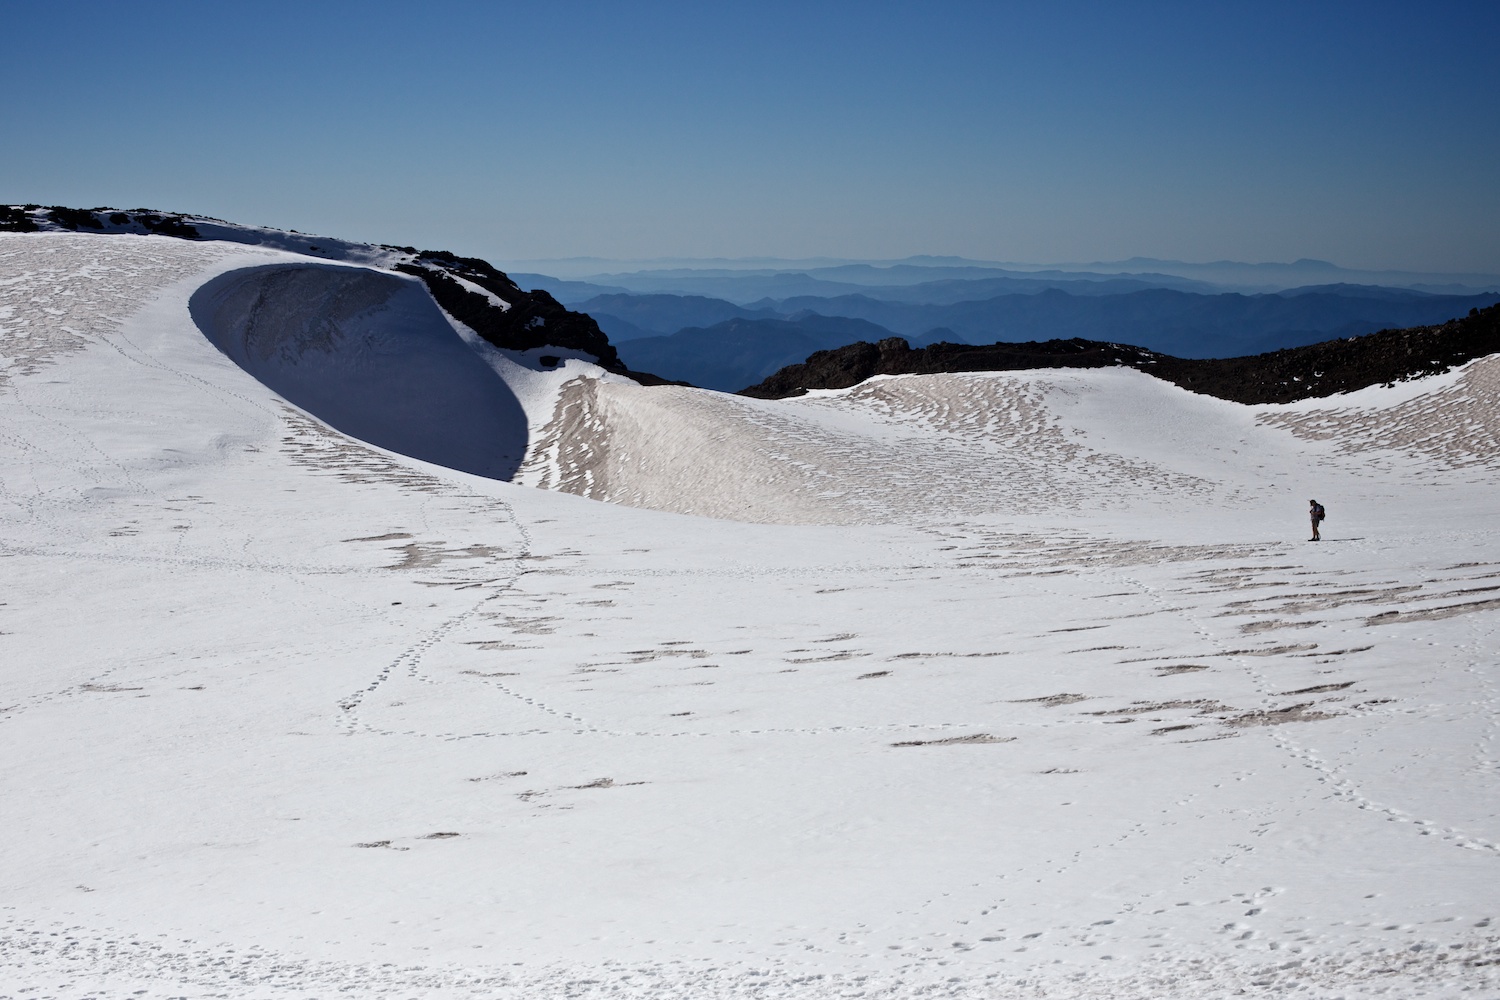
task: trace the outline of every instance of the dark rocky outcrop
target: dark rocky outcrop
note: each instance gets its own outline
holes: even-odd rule
[[[422,279],[439,305],[496,347],[522,351],[543,347],[554,347],[582,351],[597,359],[601,367],[647,384],[664,384],[667,380],[626,368],[608,338],[589,315],[566,309],[544,290],[524,291],[505,274],[482,259],[461,257],[446,251],[423,251],[416,253],[414,261],[396,265],[396,269]],[[456,277],[484,289],[509,305],[504,309],[487,296],[464,286]]]
[[[621,366],[614,348],[592,318],[566,309],[545,291],[524,292],[514,281],[482,259],[460,257],[445,251],[420,251],[413,262],[396,265],[399,270],[422,279],[441,306],[488,341],[505,349],[522,350],[551,346],[583,351],[598,358],[602,366],[616,370]],[[463,286],[454,276],[481,287],[509,305],[503,309],[487,296]]]
[[[102,231],[104,226],[96,211],[69,208],[60,206],[53,206],[47,210],[47,216],[52,222],[65,229],[76,231],[82,228],[87,228]]]
[[[165,214],[143,209],[120,211],[103,208],[89,210],[52,206],[45,210],[47,219],[62,229],[77,231],[86,229],[104,232],[107,223],[112,231],[137,231],[185,239],[200,239],[199,231],[179,215]]]
[[[35,232],[40,228],[29,216],[28,211],[38,206],[22,206],[0,205],[0,232]]]
[[[1132,346],[1077,339],[975,346],[942,342],[914,350],[900,337],[817,352],[801,364],[789,366],[740,393],[760,398],[786,398],[817,388],[848,388],[876,374],[912,374],[1058,368],[1086,368],[1127,365],[1199,393],[1248,404],[1277,403],[1344,393],[1369,386],[1441,373],[1475,358],[1500,352],[1500,304],[1439,325],[1391,330],[1245,357],[1222,359],[1182,359]]]

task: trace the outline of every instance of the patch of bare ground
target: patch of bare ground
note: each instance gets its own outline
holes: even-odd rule
[[[1307,702],[1270,710],[1258,710],[1224,721],[1224,725],[1237,728],[1278,725],[1286,723],[1324,720],[1336,717],[1337,713],[1329,713],[1316,710],[1312,707],[1314,703]]]
[[[1324,684],[1278,693],[1277,697],[1288,696],[1296,696],[1310,694],[1326,693],[1344,690],[1353,687],[1354,681]]]
[[[1037,704],[1047,707],[1055,707],[1074,703],[1086,700],[1088,696],[1078,693],[1060,693],[1056,694],[1034,698],[1011,700],[1015,704]]]
[[[1238,615],[1275,614],[1299,614],[1309,612],[1334,610],[1346,606],[1412,600],[1411,594],[1422,589],[1419,583],[1381,588],[1358,588],[1324,592],[1284,594],[1228,602],[1225,606],[1230,609],[1220,613],[1218,617],[1230,617]]]
[[[785,662],[796,664],[805,664],[840,661],[866,656],[871,654],[846,651],[823,656],[796,658],[787,658]]]
[[[998,737],[988,734],[981,733],[964,736],[953,737],[931,740],[922,740],[900,741],[890,745],[896,747],[946,746],[953,745],[982,744],[995,744],[1006,743],[1015,741],[1016,737]]]
[[[1192,699],[1155,702],[1135,702],[1128,706],[1121,708],[1088,712],[1092,716],[1111,717],[1134,716],[1172,710],[1193,709],[1200,715],[1236,711],[1211,699]]]
[[[1388,624],[1411,621],[1426,621],[1439,620],[1476,612],[1500,608],[1500,598],[1449,605],[1435,608],[1408,611],[1390,611],[1367,618],[1364,622],[1365,626]]]
[[[1318,621],[1292,622],[1281,620],[1267,620],[1255,622],[1246,623],[1239,626],[1239,632],[1247,634],[1255,634],[1263,632],[1285,629],[1292,629],[1312,627],[1322,623]]]
[[[488,560],[506,557],[506,553],[498,547],[476,544],[463,548],[447,549],[442,547],[443,543],[427,543],[413,542],[400,546],[393,546],[390,550],[401,554],[398,561],[384,568],[395,570],[406,570],[438,567],[448,561],[475,559]]]
[[[1196,664],[1174,664],[1154,668],[1155,672],[1160,676],[1169,676],[1179,674],[1197,672],[1211,669],[1209,666]]]

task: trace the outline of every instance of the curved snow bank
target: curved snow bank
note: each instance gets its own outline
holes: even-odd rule
[[[1456,373],[1318,402],[1258,408],[1200,395],[1128,368],[892,376],[785,400],[760,400],[671,386],[648,388],[578,378],[562,386],[551,421],[537,427],[522,481],[607,502],[749,522],[801,524],[919,523],[936,511],[964,517],[1091,513],[1139,509],[1179,518],[1186,509],[1263,509],[1273,496],[1295,507],[1312,479],[1324,493],[1367,476],[1372,450],[1418,479],[1473,466],[1500,470],[1493,443],[1500,428],[1500,359],[1483,359]]]
[[[1419,456],[1449,469],[1477,466],[1500,467],[1500,452],[1494,444],[1500,440],[1500,354],[1476,360],[1452,372],[1389,388],[1372,387],[1347,396],[1318,400],[1319,406],[1294,405],[1266,410],[1261,420],[1267,425],[1284,428],[1303,440],[1331,442],[1340,453],[1351,454],[1385,451]]]
[[[648,388],[580,379],[563,386],[552,422],[538,429],[522,480],[538,486],[627,505],[760,523],[817,524],[904,523],[923,520],[939,509],[950,516],[1016,515],[1126,507],[1161,496],[1207,498],[1220,488],[1197,468],[1178,468],[1151,449],[1126,452],[1116,443],[1093,440],[1068,418],[1071,405],[1081,398],[1129,399],[1134,391],[1158,389],[1202,408],[1229,409],[1233,404],[1201,399],[1135,372],[1070,372],[917,375],[872,380],[852,389],[770,401],[669,386]],[[1112,412],[1092,423],[1108,423]]]
[[[346,434],[394,452],[460,471],[507,481],[514,475],[527,449],[527,422],[521,406],[503,379],[464,343],[417,281],[363,268],[312,264],[287,264],[233,270],[205,284],[189,300],[192,319],[209,340],[248,373],[291,402]]]

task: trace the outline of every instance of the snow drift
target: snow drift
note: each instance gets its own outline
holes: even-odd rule
[[[210,341],[256,379],[334,428],[378,447],[452,469],[496,479],[511,479],[525,454],[527,439],[525,413],[503,379],[462,341],[417,280],[363,268],[309,263],[272,265],[234,270],[207,282],[190,300],[191,316]]]

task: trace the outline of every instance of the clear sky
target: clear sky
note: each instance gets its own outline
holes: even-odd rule
[[[732,3],[192,2],[0,1],[0,201],[170,209],[351,238],[451,249],[497,260],[567,256],[749,256],[889,258],[924,252],[1016,261],[1085,261],[1142,255],[1192,260],[1321,258],[1352,266],[1500,272],[1500,2],[1325,3]]]

